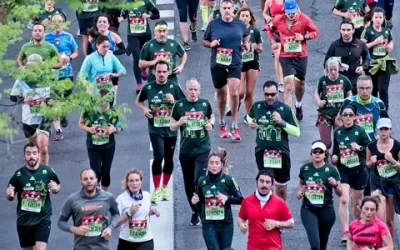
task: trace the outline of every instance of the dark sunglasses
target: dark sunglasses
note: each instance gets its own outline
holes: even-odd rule
[[[324,154],[325,152],[321,149],[315,149],[311,151],[313,152],[311,153],[316,154]]]
[[[352,113],[343,113],[342,116],[347,117],[353,117],[356,115]]]
[[[383,127],[378,130],[386,131],[390,130],[390,129],[386,127]]]
[[[272,97],[276,96],[277,93],[276,92],[274,93],[264,93],[264,96],[267,97],[269,96]]]

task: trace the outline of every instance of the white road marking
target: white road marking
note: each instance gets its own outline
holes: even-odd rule
[[[161,5],[174,4],[174,0],[158,0],[156,1],[157,5]]]
[[[174,10],[161,10],[159,11],[160,13],[160,19],[169,18],[173,18],[174,16]]]

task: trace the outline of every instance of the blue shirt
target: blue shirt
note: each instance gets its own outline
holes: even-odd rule
[[[71,34],[67,32],[63,31],[62,32],[58,34],[54,33],[47,33],[45,36],[45,40],[50,43],[54,45],[57,49],[57,50],[60,55],[61,58],[62,54],[66,55],[64,56],[70,56],[74,51],[78,49],[78,46],[75,40]],[[69,77],[73,76],[73,71],[72,64],[70,63],[66,63],[63,68],[58,71],[58,77],[60,78]]]
[[[109,50],[114,51],[116,48],[116,44],[114,40],[113,41],[112,33],[110,30],[107,35],[107,36],[109,40]],[[91,42],[92,52],[97,51],[96,43],[94,39]]]

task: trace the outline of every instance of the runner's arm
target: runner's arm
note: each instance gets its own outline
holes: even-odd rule
[[[263,15],[264,18],[267,22],[268,23],[274,18],[270,16],[270,8],[271,0],[266,0],[265,3],[262,15]]]
[[[385,246],[386,247],[379,248],[379,250],[389,250],[394,249],[392,235],[391,237],[390,233],[388,233],[382,236],[382,240]]]
[[[152,20],[156,20],[160,18],[160,14],[159,10],[155,7],[149,11],[151,12],[150,16],[151,21]]]
[[[328,59],[335,56],[335,42],[333,42],[330,46],[326,54],[323,64],[323,68],[325,68],[326,63]]]
[[[58,222],[58,228],[66,232],[73,233],[74,233],[75,226],[68,224],[68,221],[70,217],[71,217],[73,212],[72,209],[72,199],[69,197],[65,202],[60,213],[60,216]]]
[[[127,73],[126,69],[125,68],[121,63],[116,56],[112,55],[111,55],[113,58],[113,68],[117,73],[117,77],[121,77],[122,75],[126,75]]]
[[[113,54],[116,55],[120,55],[125,54],[126,50],[125,46],[122,40],[119,42],[121,43],[117,43],[116,45],[118,49],[113,51]]]
[[[79,120],[78,125],[80,129],[86,132],[89,132],[90,131],[90,127],[86,126],[84,118],[81,116]]]
[[[362,65],[359,65],[363,67],[364,71],[367,71],[369,67],[370,63],[370,59],[371,59],[367,45],[364,43],[362,43],[362,51],[361,55],[362,61]]]
[[[281,119],[281,124],[280,124],[284,131],[285,131],[290,135],[297,137],[301,136],[300,135],[300,128],[297,123],[297,121],[292,110],[291,109],[289,110],[290,114],[288,118],[288,121],[283,121],[285,120]]]
[[[307,18],[308,22],[307,23],[306,30],[306,34],[304,35],[304,39],[307,40],[311,40],[317,38],[319,35],[319,31],[317,27],[312,20],[308,17]]]
[[[269,26],[268,24],[267,31],[267,36],[269,41],[270,39],[271,44],[273,44],[277,42],[278,41],[275,41],[274,33],[277,31],[276,25],[277,21],[277,18],[273,18],[271,22]]]
[[[336,132],[334,132],[333,139],[333,143],[332,156],[335,155],[338,157],[338,162],[339,160],[339,155],[340,157],[339,150],[339,145],[336,138]]]
[[[232,176],[231,180],[229,194],[227,202],[230,204],[235,205],[239,205],[241,204],[243,200],[243,196],[237,183],[235,179]]]
[[[208,24],[202,40],[202,45],[207,48],[211,48],[210,46],[212,41],[211,30],[211,26],[212,22],[208,21],[210,22]]]
[[[175,120],[171,115],[170,126],[171,131],[175,131],[178,130],[181,125],[180,126],[179,121]]]
[[[188,55],[186,52],[184,52],[180,60],[180,65],[178,65],[184,67],[187,61]],[[180,44],[179,46],[181,46]]]
[[[112,196],[110,196],[110,201],[111,207],[110,205],[110,210],[109,210],[112,217],[111,216],[111,221],[109,227],[112,229],[116,228],[119,222],[120,214],[119,215],[118,205],[114,197]]]
[[[139,58],[139,67],[142,69],[150,68],[154,66],[157,62],[157,59],[151,60],[152,56],[151,57],[150,52],[148,46],[149,46],[147,41],[141,50]]]
[[[352,238],[352,235],[350,234],[349,233],[346,245],[346,250],[354,250],[355,243],[354,242]]]

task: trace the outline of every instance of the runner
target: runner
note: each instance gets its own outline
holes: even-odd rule
[[[171,176],[173,172],[174,164],[173,159],[177,137],[177,132],[170,129],[171,114],[172,108],[176,101],[185,98],[185,96],[179,85],[175,82],[168,79],[167,76],[170,68],[167,62],[161,60],[155,64],[156,80],[146,83],[137,97],[136,104],[143,112],[148,121],[148,126],[150,141],[153,149],[152,178],[153,176],[154,191],[151,199],[152,203],[157,204],[162,200],[169,200],[168,185]],[[143,103],[148,100],[148,107]],[[162,187],[160,188],[161,176],[162,178]],[[164,168],[162,165],[164,160]]]
[[[101,10],[99,4],[99,0],[81,0],[82,2],[80,9],[76,12],[79,28],[80,33],[83,37],[82,42],[82,50],[85,57],[87,56],[87,53],[89,45],[89,38],[88,29],[94,26],[95,24],[95,19],[101,12]]]
[[[112,79],[127,74],[126,70],[113,53],[109,53],[110,41],[108,37],[101,35],[96,39],[96,51],[85,58],[83,62],[79,74],[80,81],[84,81],[88,92],[95,96],[98,95],[100,89],[108,89],[113,95],[112,101],[110,103],[111,108],[115,103],[115,98],[114,89]]]
[[[39,146],[33,142],[29,142],[24,147],[24,155],[25,165],[17,170],[9,181],[6,193],[7,200],[12,201],[17,197],[17,229],[20,245],[22,249],[31,249],[46,250],[50,232],[51,224],[52,206],[49,193],[56,194],[60,191],[60,181],[52,168],[40,164],[39,159]]]
[[[400,166],[399,159],[400,161],[400,142],[392,137],[392,121],[388,118],[380,118],[377,123],[376,129],[378,134],[378,139],[367,146],[367,166],[372,169],[371,174],[371,192],[374,194],[379,194],[381,197],[377,216],[382,220],[386,222],[394,241],[395,235],[395,210],[398,214],[398,205],[395,201],[399,200],[399,196],[396,190],[398,189],[397,185],[400,181],[400,175],[398,170]]]
[[[394,0],[377,0],[377,7],[379,7],[385,10],[386,15],[385,24],[386,22],[386,27],[391,30],[393,28],[393,24],[392,20],[394,7]]]
[[[205,31],[209,21],[209,17],[214,11],[216,7],[216,0],[200,0],[200,11],[203,25],[202,23],[202,26],[201,31],[203,32]]]
[[[139,169],[131,169],[126,172],[123,182],[124,192],[118,196],[117,201],[120,214],[120,218],[117,226],[122,225],[120,230],[118,246],[117,250],[153,250],[154,248],[153,235],[151,230],[150,217],[154,215],[158,217],[161,216],[157,209],[151,207],[150,193],[142,190],[143,174]]]
[[[341,73],[348,78],[351,82],[353,87],[352,91],[355,96],[357,93],[357,79],[361,74],[369,68],[370,58],[367,45],[362,41],[354,36],[354,24],[350,20],[344,19],[340,25],[340,33],[341,37],[337,40],[331,43],[324,60],[324,65],[328,59],[332,57],[339,57],[342,63],[347,65],[348,69],[345,71],[342,70]]]
[[[327,154],[327,147],[320,141],[314,141],[312,145],[310,154],[312,155],[312,162],[305,164],[300,168],[297,198],[303,200],[300,212],[301,216],[301,220],[306,231],[311,250],[318,250],[327,249],[329,235],[335,221],[335,211],[333,205],[333,191],[337,196],[341,197],[342,193],[342,187],[340,179],[340,176],[336,167],[326,162]]]
[[[244,234],[248,231],[248,235],[247,250],[259,250],[282,249],[282,241],[280,231],[286,228],[294,228],[294,220],[292,215],[284,200],[283,200],[272,192],[274,182],[274,178],[271,172],[267,170],[262,170],[257,174],[256,181],[256,192],[244,198],[241,205],[237,220],[240,231]]]
[[[284,0],[262,0],[264,7],[262,8],[263,12],[263,16],[265,21],[263,28],[263,30],[268,30],[268,26],[276,16],[285,14],[284,5]],[[284,92],[284,82],[282,70],[282,67],[279,60],[279,56],[281,52],[281,46],[280,41],[279,32],[275,32],[274,35],[275,42],[279,45],[276,45],[276,49],[272,49],[274,60],[274,65],[275,69],[276,77],[279,82],[278,84],[279,92]]]
[[[160,15],[159,11],[156,7],[152,0],[145,0],[144,5],[136,6],[125,11],[123,16],[119,20],[121,23],[125,17],[126,19],[127,17],[129,25],[127,25],[128,29],[127,34],[128,47],[126,51],[127,56],[130,56],[132,53],[133,61],[133,70],[137,84],[136,89],[136,93],[138,94],[142,87],[142,81],[147,80],[147,68],[140,69],[139,64],[139,60],[140,52],[144,45],[147,41],[151,40],[151,32],[149,24],[147,19],[155,20],[159,19]],[[136,2],[131,0],[127,2],[130,4],[134,4]]]
[[[215,118],[212,112],[211,104],[208,100],[199,98],[201,85],[198,80],[193,78],[186,82],[186,99],[182,99],[176,102],[172,110],[170,127],[171,131],[175,131],[180,128],[181,134],[179,158],[182,169],[184,183],[186,195],[190,206],[192,210],[191,225],[195,226],[200,224],[199,215],[199,211],[197,211],[196,206],[191,203],[191,199],[196,189],[200,177],[206,175],[208,158],[211,148],[209,133],[214,127],[215,123]]]
[[[236,15],[239,10],[239,9],[247,7],[247,2],[246,4],[245,0],[231,0],[234,6],[233,5],[234,11],[234,15]],[[219,19],[221,16],[221,8],[216,8],[218,9],[213,10],[209,16],[208,21],[208,23],[215,19]],[[220,6],[222,4],[223,0],[221,0],[220,2]]]
[[[340,67],[342,67],[339,58],[329,58],[325,64],[325,75],[319,79],[317,88],[314,97],[318,106],[318,116],[316,126],[318,127],[321,141],[326,145],[327,149],[331,148],[332,144],[332,133],[336,127],[335,121],[338,117],[338,113],[344,99],[352,95],[352,85],[348,78],[339,73]],[[327,152],[329,158],[329,150]]]
[[[279,58],[282,68],[285,86],[284,95],[284,102],[292,108],[293,89],[296,97],[296,102],[295,106],[296,110],[296,117],[300,122],[303,118],[303,111],[301,101],[304,95],[305,87],[304,87],[307,68],[308,57],[306,41],[309,40],[314,39],[319,36],[319,32],[317,28],[310,18],[299,10],[296,0],[285,0],[284,4],[285,14],[272,19],[268,33],[268,37],[271,42],[271,46],[273,50],[277,50],[281,46],[280,58]],[[275,33],[279,34],[280,40],[284,43],[277,43]]]
[[[366,0],[337,0],[334,5],[333,10],[333,15],[341,17],[344,19],[346,19],[350,20],[353,24],[355,29],[354,36],[356,38],[360,39],[361,35],[363,31],[364,23],[364,15],[368,13],[370,10],[369,6],[367,4]]]
[[[204,47],[211,48],[211,72],[213,83],[217,93],[219,117],[219,136],[222,138],[227,138],[230,136],[232,140],[239,141],[241,140],[240,134],[237,122],[238,120],[239,94],[241,73],[242,61],[242,55],[241,51],[242,45],[246,50],[250,50],[250,33],[242,21],[234,18],[233,11],[234,4],[229,0],[221,0],[221,18],[213,21],[209,23],[202,42]],[[225,113],[227,93],[229,87],[231,113],[232,111],[232,126],[229,134],[224,119]]]
[[[191,49],[191,47],[188,36],[188,30],[189,30],[191,34],[191,38],[193,42],[197,42],[197,34],[196,30],[197,18],[197,13],[199,2],[199,0],[177,0],[176,3],[179,13],[179,25],[183,41],[183,46],[186,52],[187,51]],[[189,16],[190,24],[189,26],[187,22],[188,16]]]
[[[388,53],[393,50],[393,42],[391,32],[389,29],[383,27],[384,17],[385,19],[385,13],[382,8],[376,7],[372,12],[372,25],[364,30],[361,40],[367,44],[371,57],[371,67],[368,72],[370,74],[373,81],[373,90],[372,95],[377,97],[379,92],[379,97],[384,103],[387,109],[389,109],[389,86],[391,74],[396,74],[398,70],[396,61],[397,60],[389,57]]]
[[[109,192],[103,191],[97,188],[97,182],[96,173],[91,169],[86,168],[81,171],[80,178],[82,189],[70,195],[65,202],[62,208],[58,222],[58,227],[63,231],[74,234],[74,249],[78,250],[85,249],[108,250],[112,232],[119,220],[119,213],[117,204],[115,199]],[[67,224],[71,216],[74,224]]]
[[[200,177],[196,191],[193,195],[191,201],[193,205],[201,206],[202,229],[205,242],[208,249],[224,250],[230,248],[232,243],[234,227],[233,224],[233,218],[231,205],[240,205],[243,199],[240,189],[234,178],[226,173],[229,166],[227,155],[227,150],[218,148],[218,151],[212,152],[208,157],[208,168],[207,175]]]
[[[175,40],[168,38],[168,25],[164,20],[156,22],[155,26],[155,30],[154,34],[155,38],[145,43],[140,53],[139,67],[143,70],[150,67],[150,71],[147,82],[155,81],[155,67],[156,63],[160,61],[164,61],[168,63],[169,72],[168,75],[168,79],[173,81],[178,82],[177,74],[181,74],[187,61],[187,54],[181,44]],[[180,57],[180,64],[178,67],[176,64],[176,56]]]
[[[71,61],[75,59],[79,56],[78,46],[74,38],[70,33],[63,31],[65,20],[61,14],[52,14],[49,25],[50,24],[56,28],[52,32],[48,32],[45,36],[45,40],[55,46],[63,63],[63,67],[58,71],[58,79],[60,83],[60,88],[62,91],[56,91],[54,99],[57,100],[64,100],[71,95],[73,88],[73,70]],[[64,128],[68,126],[68,120],[64,117],[62,117],[61,120],[52,121],[56,131],[55,140],[59,141],[64,139],[63,130],[62,132],[61,126]]]
[[[246,117],[253,103],[253,96],[254,90],[259,73],[260,69],[259,58],[259,53],[262,53],[263,49],[262,44],[262,38],[259,30],[255,27],[256,19],[253,12],[249,8],[245,7],[240,9],[237,14],[238,18],[243,21],[250,34],[250,50],[246,50],[246,48],[242,46],[242,63],[241,84],[239,90],[239,98],[240,102],[244,99],[244,106],[245,114],[244,118],[245,124],[247,121]]]
[[[360,207],[361,209],[361,214],[360,218],[353,221],[350,225],[349,233],[349,237],[347,243],[347,250],[360,249],[371,249],[394,250],[393,241],[390,233],[387,226],[384,222],[379,219],[375,217],[379,207],[378,202],[375,198],[371,197],[367,197],[362,200]]]
[[[366,168],[366,154],[365,149],[371,140],[369,136],[363,128],[355,124],[355,108],[350,105],[342,107],[340,114],[344,126],[337,128],[334,132],[334,143],[331,163],[336,165],[341,177],[342,195],[340,196],[339,207],[339,215],[342,228],[342,233],[340,239],[342,244],[345,244],[348,238],[349,230],[349,212],[350,196],[352,205],[351,209],[353,218],[359,218],[360,214],[360,205],[363,195],[363,191],[366,186],[369,179],[369,174]]]
[[[278,96],[278,87],[276,82],[272,81],[264,82],[263,91],[266,100],[255,102],[247,115],[247,119],[249,123],[249,127],[253,129],[257,129],[255,156],[258,169],[260,171],[266,168],[271,172],[274,172],[275,182],[275,193],[286,202],[287,195],[287,184],[290,179],[290,173],[291,165],[289,143],[288,135],[292,135],[298,137],[300,136],[300,128],[291,108],[287,105],[279,101]]]
[[[46,0],[44,4],[44,8],[41,12],[39,16],[38,21],[46,26],[50,23],[51,20],[53,15],[57,14],[61,15],[64,21],[68,20],[67,19],[67,17],[64,11],[60,8],[56,8],[55,5],[55,0]]]
[[[26,79],[17,79],[14,84],[10,94],[10,101],[18,103],[22,103],[22,129],[25,137],[30,142],[39,144],[39,153],[40,163],[47,166],[49,162],[49,138],[51,135],[51,121],[44,117],[41,111],[41,107],[49,105],[51,88],[42,83],[38,73],[36,72],[40,72],[40,64],[43,62],[42,57],[36,54],[31,54],[27,59],[27,63],[24,67],[24,69],[28,74]]]
[[[101,89],[100,94],[101,100],[93,106],[98,105],[102,107],[100,112],[96,108],[90,107],[83,113],[79,120],[79,128],[87,133],[86,143],[90,166],[96,174],[99,185],[101,182],[101,189],[107,191],[111,182],[110,174],[115,151],[115,134],[119,133],[122,129],[122,125],[119,119],[117,112],[111,108],[106,97],[105,97],[108,93],[108,89]]]

